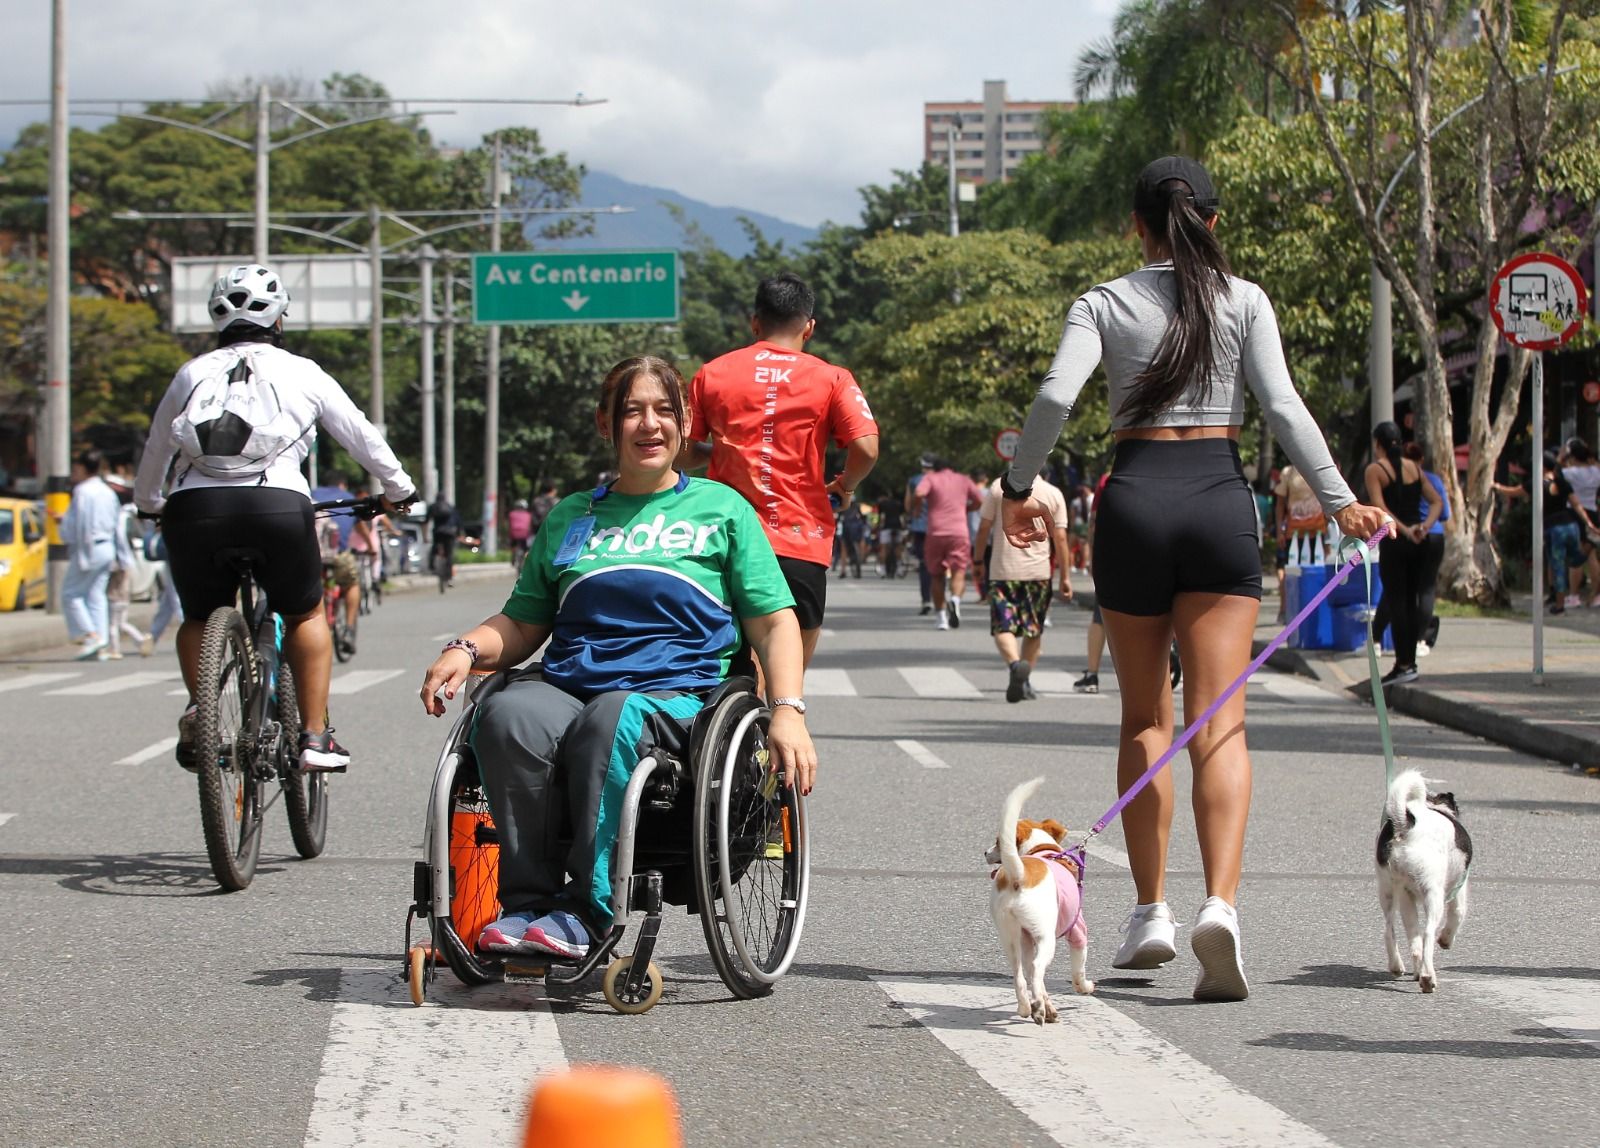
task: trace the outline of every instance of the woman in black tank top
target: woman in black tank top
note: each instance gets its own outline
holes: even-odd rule
[[[1398,520],[1394,536],[1381,543],[1379,561],[1383,585],[1383,601],[1388,610],[1395,651],[1395,665],[1383,678],[1384,684],[1409,682],[1417,677],[1416,657],[1424,586],[1421,572],[1427,567],[1424,539],[1443,508],[1437,491],[1422,475],[1421,466],[1403,456],[1400,429],[1395,423],[1385,421],[1373,429],[1374,461],[1366,468],[1365,481],[1371,503],[1386,509]]]

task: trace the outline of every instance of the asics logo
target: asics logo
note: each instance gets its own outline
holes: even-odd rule
[[[756,352],[754,359],[758,361],[773,360],[791,362],[798,361],[798,356],[782,354],[765,350]]]

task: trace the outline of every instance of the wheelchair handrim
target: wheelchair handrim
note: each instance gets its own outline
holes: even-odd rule
[[[770,972],[762,968],[750,954],[742,928],[731,908],[733,886],[728,825],[733,771],[746,734],[761,715],[760,709],[752,709],[735,727],[720,765],[720,780],[718,800],[718,865],[724,911],[723,919],[745,972],[751,979],[763,984],[773,985],[788,971],[797,950],[804,920],[808,890],[809,851],[803,798],[796,794],[796,847],[799,851],[800,867],[794,916],[779,964]],[[779,912],[785,911],[780,901]]]

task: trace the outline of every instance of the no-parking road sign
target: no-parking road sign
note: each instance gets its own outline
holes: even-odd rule
[[[1490,288],[1490,307],[1495,324],[1509,343],[1530,350],[1551,350],[1564,344],[1581,328],[1587,308],[1587,294],[1584,282],[1572,266],[1557,256],[1547,253],[1529,253],[1510,260],[1495,275]]]

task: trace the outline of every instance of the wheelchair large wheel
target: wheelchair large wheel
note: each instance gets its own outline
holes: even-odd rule
[[[504,973],[498,961],[480,959],[476,952],[477,940],[484,927],[498,916],[499,841],[475,765],[469,760],[457,764],[450,805],[449,843],[452,883],[450,918],[433,921],[438,947],[455,976],[468,985],[479,985],[502,981]]]
[[[766,739],[769,718],[754,695],[738,695],[722,703],[707,730],[702,757],[697,763],[694,838],[694,865],[701,918],[710,954],[721,979],[738,998],[765,995],[787,970],[797,948],[805,914],[809,869],[804,799],[771,771]]]

